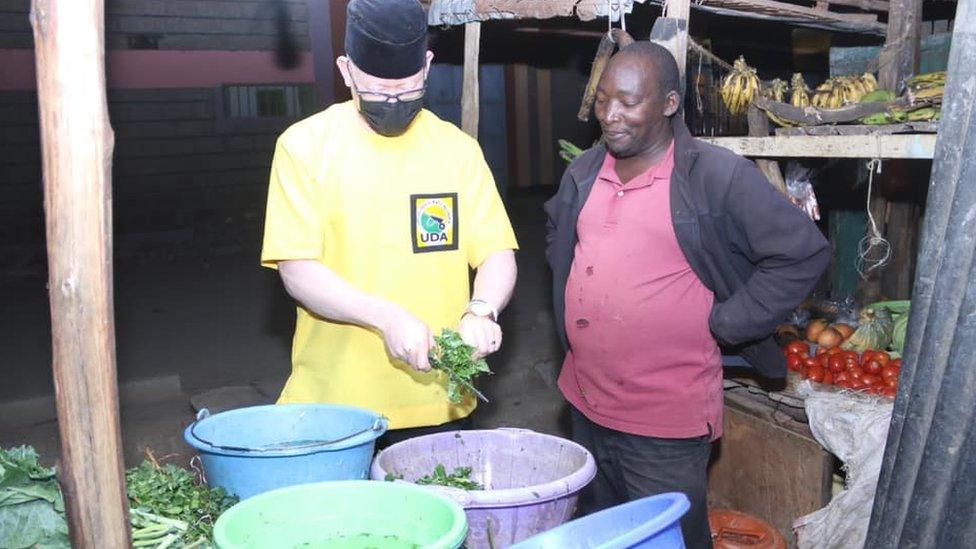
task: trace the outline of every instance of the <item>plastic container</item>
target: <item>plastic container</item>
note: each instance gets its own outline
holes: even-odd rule
[[[450,472],[457,467],[472,467],[472,478],[487,488],[482,491],[470,491],[441,487],[429,487],[449,495],[463,506],[467,515],[469,530],[466,546],[470,549],[501,548],[555,527],[570,519],[575,509],[579,491],[591,481],[596,473],[595,461],[586,449],[576,443],[557,437],[519,429],[497,429],[493,430],[450,432],[417,437],[394,445],[377,454],[370,473],[373,479],[385,479],[388,473],[411,482],[431,473],[438,464],[443,464]]]
[[[680,520],[690,507],[690,502],[683,493],[665,493],[636,500],[586,516],[515,545],[512,549],[546,549],[579,548],[612,549],[644,548],[649,549],[681,549],[685,547],[680,526]]]
[[[277,488],[299,484],[331,480],[361,480],[367,477],[376,439],[386,431],[388,421],[377,413],[355,407],[315,404],[285,404],[242,408],[211,415],[202,409],[196,422],[187,427],[184,433],[185,440],[200,452],[208,484],[221,487],[243,499]]]
[[[770,524],[752,515],[728,509],[715,508],[709,511],[709,521],[715,549],[786,549],[787,545],[785,538]]]
[[[345,481],[309,484],[284,488],[267,492],[236,504],[217,519],[214,530],[215,541],[219,549],[252,549],[318,547],[337,549],[406,549],[411,548],[456,549],[463,544],[467,528],[464,512],[459,505],[445,496],[407,484],[364,481]]]

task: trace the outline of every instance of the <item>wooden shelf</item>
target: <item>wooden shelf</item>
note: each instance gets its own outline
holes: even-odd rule
[[[725,137],[703,138],[703,140],[729,149],[741,156],[767,158],[788,158],[792,157],[833,158],[932,159],[936,141],[936,134],[910,134],[834,135],[815,136],[811,135],[756,137]]]

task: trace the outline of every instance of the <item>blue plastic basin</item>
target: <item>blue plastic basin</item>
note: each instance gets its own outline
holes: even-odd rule
[[[617,549],[644,548],[653,549],[685,549],[679,521],[691,506],[688,498],[683,493],[665,493],[636,500],[580,518],[514,545],[510,549],[561,549],[572,548]]]
[[[209,485],[221,487],[243,499],[274,489],[293,485],[332,480],[361,480],[367,478],[376,439],[387,430],[387,420],[375,412],[353,407],[319,404],[286,404],[242,408],[211,415],[204,409],[198,416],[198,420],[186,428],[184,435],[185,441],[200,452]]]

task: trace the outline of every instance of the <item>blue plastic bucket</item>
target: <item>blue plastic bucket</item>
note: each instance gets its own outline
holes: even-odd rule
[[[560,549],[570,547],[584,547],[598,549],[623,549],[638,548],[661,549],[685,549],[679,521],[691,506],[688,498],[683,493],[666,493],[636,500],[580,518],[514,545],[510,549]]]
[[[335,480],[361,480],[367,478],[376,439],[387,430],[387,420],[375,412],[353,407],[319,404],[287,404],[241,408],[212,415],[202,409],[196,421],[186,428],[184,437],[188,444],[199,450],[208,482],[212,486],[219,486],[243,499],[277,488],[306,483]]]

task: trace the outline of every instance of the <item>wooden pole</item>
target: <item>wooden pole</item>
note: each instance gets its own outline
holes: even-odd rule
[[[756,137],[769,137],[769,119],[766,114],[754,105],[750,105],[747,112],[748,130],[749,136]],[[772,185],[784,194],[788,194],[784,178],[777,161],[766,159],[755,159],[757,165]]]
[[[481,23],[477,22],[465,23],[464,36],[464,52],[462,98],[462,130],[476,139],[478,138],[479,115],[480,100],[479,93],[479,55]]]
[[[911,244],[906,248],[901,242],[913,243],[916,239],[917,228],[914,219],[915,204],[907,202],[890,203],[875,190],[876,196],[872,196],[870,204],[871,213],[878,222],[880,232],[884,235],[897,234],[899,242],[897,248],[893,248],[889,264],[872,272],[859,285],[859,298],[868,303],[884,298],[893,299],[906,299],[908,295],[884,295],[883,279],[911,280],[915,255]],[[879,59],[879,83],[882,88],[897,90],[904,79],[916,73],[919,67],[922,12],[922,0],[891,0],[889,10],[886,40]],[[888,287],[897,287],[897,283],[888,283]],[[904,225],[911,222],[910,226]]]
[[[47,237],[54,384],[59,423],[61,449],[60,480],[64,492],[72,544],[76,548],[120,548],[129,546],[129,524],[120,439],[112,291],[111,198],[111,159],[115,139],[108,121],[104,63],[104,0],[33,0],[30,18],[35,42]]]

